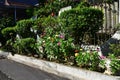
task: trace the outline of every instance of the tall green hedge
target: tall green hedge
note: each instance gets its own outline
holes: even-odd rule
[[[79,43],[83,38],[85,32],[88,32],[92,34],[92,35],[99,30],[100,26],[101,28],[103,24],[103,15],[102,11],[98,10],[99,9],[95,9],[88,7],[84,7],[82,8],[72,9],[64,12],[62,13],[61,13],[60,17],[60,21],[62,25],[63,27],[64,25],[64,29],[67,34],[68,32],[68,36],[73,37],[74,37],[75,43]]]
[[[1,34],[2,32],[3,39],[2,46],[6,46],[5,49],[7,49],[8,51],[8,49],[12,51],[11,47],[12,49],[12,46],[13,42],[14,43],[16,36],[16,27],[8,27],[3,29],[2,28]],[[4,44],[3,45],[3,43],[4,43]]]
[[[6,38],[4,39],[10,40],[8,39],[12,39],[16,37],[16,28],[14,27],[6,27],[8,28],[4,28],[2,31],[2,35]]]
[[[21,38],[34,37],[34,33],[33,32],[32,33],[30,29],[32,28],[34,24],[33,20],[30,19],[26,20],[22,20],[18,22],[17,23],[16,27],[17,35],[18,33]]]
[[[7,15],[3,16],[5,17],[0,16],[0,41],[3,47],[6,43],[6,38],[9,36],[5,37],[5,34],[3,37],[2,30],[8,27],[16,26],[15,25],[15,23],[13,18],[12,17],[11,18],[9,14],[9,16]]]

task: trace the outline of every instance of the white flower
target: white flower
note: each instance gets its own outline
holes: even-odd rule
[[[42,42],[45,43],[45,41]]]
[[[55,35],[55,37],[58,37],[60,35]]]
[[[90,50],[87,50],[86,53],[90,53]]]
[[[47,38],[50,39],[50,37]]]
[[[83,52],[82,55],[85,55],[87,53]]]

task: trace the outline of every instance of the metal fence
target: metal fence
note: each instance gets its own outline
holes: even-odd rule
[[[95,36],[90,38],[89,36],[89,41],[85,42],[86,38],[87,40],[86,34],[84,40],[85,44],[100,45],[104,43],[106,41],[116,32],[117,28],[118,27],[114,27],[119,23],[119,1],[117,0],[113,0],[113,2],[105,2],[105,0],[89,0],[90,5],[94,8],[101,9],[99,10],[103,11],[104,15],[104,23],[102,28],[100,28],[99,32],[98,32],[94,35]],[[90,33],[85,33],[88,34]]]

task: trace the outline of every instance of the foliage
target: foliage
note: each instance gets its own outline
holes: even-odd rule
[[[102,28],[103,20],[103,14],[100,10],[87,7],[79,9],[74,9],[67,11],[63,11],[65,12],[61,13],[60,17],[60,21],[62,25],[66,31],[66,33],[69,33],[68,36],[72,36],[74,39],[76,44],[77,43],[82,42],[84,34],[84,32],[89,32],[89,34],[93,35],[94,33],[98,31],[101,26]]]
[[[37,33],[40,34],[44,32],[45,28],[45,26],[43,24],[44,20],[45,22],[46,17],[42,17],[44,18],[39,18],[34,21],[34,26],[32,28],[35,30],[37,30]]]
[[[48,1],[46,0],[38,0],[38,1],[40,5],[45,3],[46,2]]]
[[[3,29],[2,30],[2,34],[4,38],[5,46],[4,44],[5,48],[3,49],[6,49],[8,51],[13,51],[13,47],[12,47],[15,40],[16,34],[16,32],[15,27],[8,27]]]
[[[104,0],[105,3],[112,4],[114,1],[115,0]]]
[[[35,11],[36,9],[35,14],[33,12],[33,8],[32,10],[28,9],[27,11],[31,17],[34,14],[35,16],[36,14],[38,18],[34,20],[30,19],[22,20],[18,22],[17,23],[16,27],[11,27],[9,26],[13,26],[12,19],[6,18],[0,20],[0,25],[2,32],[3,36],[7,39],[7,44],[6,42],[7,49],[11,50],[15,53],[23,54],[27,55],[30,54],[35,55],[33,54],[42,55],[42,57],[47,59],[50,60],[62,62],[71,62],[75,64],[75,62],[78,66],[91,70],[100,71],[101,69],[99,68],[105,69],[105,63],[104,56],[99,56],[97,51],[90,51],[88,52],[80,49],[79,43],[81,44],[83,41],[85,36],[88,35],[87,39],[89,39],[89,37],[93,37],[100,27],[102,27],[103,21],[103,14],[100,10],[91,8],[89,4],[85,2],[83,2],[80,4],[76,2],[72,2],[75,0],[60,0],[62,1],[56,0],[39,0],[41,5],[38,8],[34,9]],[[120,46],[113,45],[112,47],[113,53],[116,55],[111,55],[108,57],[112,60],[110,65],[112,69],[112,70],[115,74],[117,70],[120,70],[120,62],[116,58],[119,54],[120,50],[119,49]],[[59,11],[61,8],[72,5],[73,9],[61,13],[60,17],[57,17]],[[20,35],[20,39],[15,38],[16,34]],[[41,39],[37,40],[36,39],[36,35],[38,36],[39,34],[40,38]],[[42,46],[42,50],[40,49]]]
[[[5,17],[0,18],[0,43],[1,41],[2,45],[5,45],[6,44],[6,40],[4,36],[1,34],[3,33],[1,33],[4,28],[11,27],[15,25],[14,19],[13,18],[8,16],[3,16]],[[7,37],[8,37],[8,36],[7,35]]]
[[[13,56],[15,53],[14,47],[13,46],[15,42],[15,38],[13,39],[9,39],[7,40],[5,45],[4,46],[4,50],[5,50],[12,53]]]
[[[50,16],[44,20],[43,25],[45,28],[45,30],[46,34],[51,35],[55,34],[56,32],[60,32],[62,30],[59,24],[59,22],[57,18],[56,17],[52,17]],[[51,30],[52,30],[52,31],[51,32]]]
[[[18,22],[17,21],[16,29],[17,35],[18,33],[21,38],[33,37],[34,38],[35,37],[34,32],[31,32],[31,29],[34,24],[33,20],[29,19],[27,20],[22,20]]]
[[[20,54],[30,54],[28,53],[36,54],[36,49],[37,49],[35,45],[36,42],[34,38],[25,38],[23,39],[17,39],[14,45],[13,45],[15,52],[19,53]]]
[[[78,5],[76,8],[78,9],[86,7],[90,7],[90,4],[87,2],[82,2],[79,4]]]
[[[27,16],[31,17],[35,14],[34,13],[35,8],[29,7],[31,8],[26,9],[26,12]]]
[[[120,60],[116,58],[114,54],[109,54],[108,59],[109,57],[111,61],[110,66],[113,74],[117,74],[118,71],[120,71]]]
[[[14,39],[16,36],[16,28],[14,27],[6,27],[8,28],[4,28],[2,31],[3,36],[8,40],[10,39]]]
[[[40,23],[39,24],[38,26],[43,28],[43,30],[41,36],[41,37],[38,44],[39,44],[38,46],[40,47],[41,45],[44,49],[43,57],[44,56],[48,58],[46,59],[52,60],[56,60],[58,59],[60,61],[64,61],[69,59],[70,61],[70,57],[72,54],[71,50],[73,50],[72,45],[72,41],[74,40],[70,39],[67,39],[63,32],[63,30],[60,25],[59,22],[59,21],[56,17],[52,17],[50,16],[46,18],[44,18],[44,22]],[[59,38],[63,35],[64,37],[64,39]],[[58,46],[58,44],[61,44],[61,46]],[[42,21],[41,19],[38,20]],[[44,29],[43,27],[44,25]]]
[[[71,39],[65,39],[65,35],[63,34],[53,34],[55,35],[50,35],[44,36],[41,40],[40,38],[40,43],[38,44],[41,44],[44,48],[45,53],[47,58],[50,60],[57,60],[58,59],[60,61],[66,61],[70,60],[70,57],[73,56],[74,56],[74,45],[72,44],[73,40]]]
[[[113,53],[115,56],[116,57],[120,56],[120,44],[111,44],[110,48],[112,52],[110,53]]]
[[[0,30],[1,30],[7,27],[10,27],[15,25],[14,19],[11,17],[5,16],[1,18],[0,19]]]
[[[51,0],[53,1],[49,0],[45,3],[43,4],[46,4],[39,7],[41,8],[37,8],[39,9],[34,12],[39,16],[37,17],[41,17],[46,16],[46,17],[50,15],[52,14],[50,13],[54,13],[54,15],[58,15],[59,10],[64,7],[69,6],[75,7],[75,6],[79,4],[79,1],[75,2],[77,1],[69,0],[60,0],[62,1],[56,0]]]
[[[38,33],[41,37],[45,35],[44,34],[48,35],[52,35],[56,32],[58,31],[58,33],[61,29],[60,28],[58,19],[55,17],[48,16],[50,17],[37,18],[39,19],[35,20],[34,25],[32,28],[35,30],[37,30],[37,35]]]
[[[92,70],[98,70],[99,68],[100,60],[99,56],[97,52],[79,52],[78,56],[76,56],[76,61],[78,65],[84,68]]]

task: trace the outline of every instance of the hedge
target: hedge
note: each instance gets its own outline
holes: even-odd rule
[[[74,37],[75,43],[78,43],[83,40],[83,35],[84,37],[85,32],[88,32],[92,34],[92,35],[98,31],[101,26],[102,28],[103,22],[103,12],[97,9],[95,9],[88,7],[84,7],[82,8],[78,8],[69,10],[62,13],[61,13],[60,17],[60,21],[62,25],[63,27],[64,25],[64,29],[67,34],[68,32],[68,36],[70,36]]]

